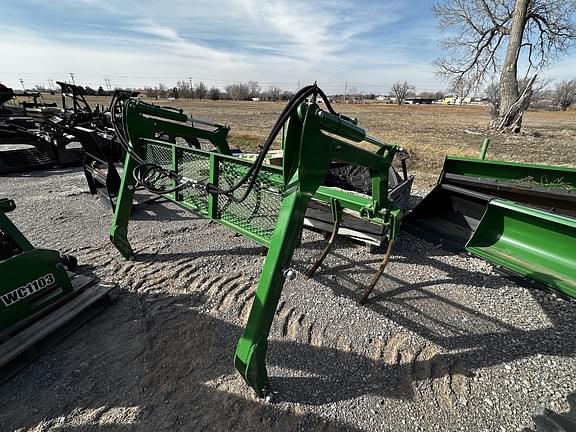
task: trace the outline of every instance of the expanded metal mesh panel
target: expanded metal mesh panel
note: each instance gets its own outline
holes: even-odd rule
[[[150,142],[146,144],[146,161],[150,163],[154,163],[166,169],[170,169],[172,164],[172,149],[168,146],[152,143]]]
[[[216,218],[224,220],[241,229],[268,240],[270,239],[274,231],[282,200],[283,192],[283,178],[280,171],[263,166],[257,177],[253,188],[247,197],[241,202],[236,202],[227,195],[217,195]],[[173,152],[175,152],[175,162],[177,173],[184,178],[194,180],[201,185],[209,183],[211,176],[210,155],[192,148],[188,149],[150,141],[146,143],[146,160],[150,163],[155,163],[166,169],[172,169]],[[218,172],[216,185],[221,189],[227,190],[234,186],[244,177],[251,165],[241,160],[230,159],[216,155],[215,160]],[[209,194],[201,187],[185,187],[172,198],[204,213],[209,214]],[[234,197],[238,198],[242,197],[247,189],[249,181],[233,193]]]
[[[223,219],[269,240],[275,228],[282,200],[283,181],[282,174],[263,167],[258,176],[251,192],[244,201],[238,203],[223,195],[218,196],[218,216]],[[222,189],[228,189],[236,184],[247,172],[249,165],[231,160],[221,160],[219,167],[218,187]],[[242,197],[246,190],[246,184],[234,192],[234,196],[238,198]]]
[[[205,184],[209,183],[210,169],[210,161],[208,155],[194,152],[194,150],[180,150],[177,154],[177,172],[185,178],[195,180]],[[184,202],[195,207],[204,212],[208,212],[208,195],[205,190],[198,188],[185,188],[180,193],[180,199]]]

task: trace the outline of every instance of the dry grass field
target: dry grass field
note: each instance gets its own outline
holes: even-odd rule
[[[359,118],[359,123],[371,135],[390,143],[399,144],[411,152],[410,168],[418,174],[418,184],[424,187],[431,185],[441,168],[444,157],[450,155],[477,157],[483,137],[489,136],[492,142],[487,158],[561,165],[576,166],[576,110],[572,109],[566,112],[531,110],[525,115],[523,133],[517,136],[504,135],[490,131],[487,127],[489,123],[488,107],[482,106],[409,105],[402,106],[378,104],[335,104],[334,108],[344,114]],[[174,101],[143,99],[148,102],[181,108],[195,117],[229,125],[231,129],[230,138],[233,145],[245,150],[255,150],[263,142],[284,104],[272,102],[220,101],[179,99]],[[109,97],[88,97],[89,102],[93,107],[97,104],[108,106]],[[59,97],[47,95],[45,100],[61,102]]]

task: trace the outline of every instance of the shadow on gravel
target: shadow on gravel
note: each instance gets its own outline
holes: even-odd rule
[[[407,263],[433,267],[445,273],[444,277],[438,279],[432,278],[415,283],[384,273],[375,291],[365,307],[448,351],[460,351],[456,353],[440,353],[425,361],[413,361],[408,367],[414,370],[427,370],[427,378],[438,378],[451,373],[454,368],[459,369],[459,373],[470,376],[474,370],[540,354],[544,355],[570,357],[576,356],[576,340],[572,337],[576,332],[576,314],[570,303],[547,300],[545,292],[534,288],[532,296],[546,316],[550,325],[546,328],[526,330],[510,324],[494,316],[482,312],[482,307],[470,307],[439,293],[433,288],[447,284],[456,284],[479,290],[490,290],[497,295],[497,290],[510,282],[500,275],[490,275],[453,266],[434,258],[453,254],[432,244],[419,251],[411,247],[411,236],[402,233],[391,263]],[[319,283],[331,289],[335,294],[357,301],[365,288],[363,280],[370,280],[380,259],[359,262],[339,253],[337,244],[333,253],[342,264],[320,268],[314,278]],[[406,375],[418,379],[417,374],[409,371],[398,371],[399,376]],[[303,271],[309,266],[309,262],[299,261],[299,270]],[[352,389],[348,389],[350,398],[357,395]],[[411,392],[404,389],[404,395],[409,398]],[[392,388],[391,393],[401,395],[402,391],[397,392]],[[347,374],[352,370],[346,367],[343,372]],[[325,243],[320,241],[317,250]],[[509,311],[516,314],[522,311]]]
[[[191,259],[212,257],[221,256],[265,256],[268,250],[263,246],[255,246],[251,247],[239,246],[234,248],[224,249],[213,249],[201,251],[180,252],[170,253],[160,253],[156,254],[152,253],[139,253],[131,260],[138,262],[173,262],[177,260],[187,258]]]
[[[306,430],[331,431],[354,431],[358,429],[347,423],[325,419],[314,414],[299,414],[282,405],[266,403],[256,398],[236,373],[232,363],[235,345],[243,329],[198,311],[206,302],[197,292],[189,295],[135,294],[124,290],[113,306],[87,324],[57,347],[49,351],[11,380],[0,386],[0,430],[31,429],[59,431],[192,431],[255,430],[278,431]],[[283,360],[285,352],[295,352],[304,357],[281,362],[288,367],[300,368],[317,363],[320,358],[340,356],[339,352],[282,342],[271,347]],[[291,399],[303,399],[310,389],[302,388],[296,380],[274,380],[272,384],[281,384]],[[333,392],[327,381],[325,386],[317,382],[311,383],[315,391]],[[330,367],[320,370],[315,367],[314,372],[330,373]],[[351,356],[346,362],[351,365],[359,359]],[[340,376],[330,378],[336,385]],[[232,385],[234,392],[226,390],[226,385]]]
[[[0,177],[31,178],[43,178],[53,176],[69,174],[74,173],[83,173],[83,167],[79,165],[65,168],[58,168],[48,169],[36,170],[6,174]]]
[[[193,221],[206,219],[197,216],[190,212],[178,207],[175,205],[168,204],[168,201],[152,201],[150,202],[143,202],[134,206],[130,218],[131,221],[175,221],[186,220]],[[143,199],[148,197],[146,194],[141,197]]]
[[[328,420],[313,413],[297,413],[287,402],[318,406],[371,394],[382,398],[414,400],[414,382],[448,375],[456,371],[465,375],[476,369],[538,354],[561,356],[576,356],[576,321],[573,313],[560,313],[558,305],[534,295],[550,321],[550,327],[534,330],[521,329],[429,290],[434,285],[455,283],[497,289],[501,278],[488,276],[478,280],[478,274],[438,262],[433,256],[447,253],[434,247],[419,252],[410,248],[409,238],[403,237],[395,254],[400,260],[440,267],[446,274],[442,279],[409,283],[388,275],[379,286],[398,286],[374,296],[366,307],[447,350],[459,351],[436,354],[427,360],[416,359],[407,363],[396,358],[391,362],[325,346],[314,346],[286,340],[270,340],[268,361],[272,388],[279,391],[279,404],[268,404],[258,400],[241,380],[233,367],[233,353],[243,328],[205,313],[207,300],[200,291],[169,293],[162,288],[141,290],[137,293],[123,289],[114,305],[83,327],[60,345],[46,353],[16,377],[0,386],[0,430],[29,429],[63,431],[129,431],[252,430],[289,431],[293,430],[352,431],[360,430],[342,421]],[[340,254],[344,265],[320,269],[316,280],[329,286],[337,294],[357,299],[360,292],[358,279],[349,275],[351,269],[361,273],[373,273],[373,268],[363,263],[356,263]],[[213,251],[139,255],[141,261],[173,261],[179,258],[216,255],[256,255],[264,250],[257,246]],[[414,300],[440,305],[442,309],[428,311],[414,306]],[[449,316],[467,317],[467,327],[447,320]],[[91,267],[82,267],[83,273],[90,273]]]

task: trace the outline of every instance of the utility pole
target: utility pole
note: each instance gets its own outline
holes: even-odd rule
[[[75,85],[76,85],[75,83],[74,76],[75,74],[74,73],[70,73],[70,76],[72,80],[72,84]]]
[[[24,84],[24,82],[22,78],[20,78],[19,81],[21,84],[24,91],[26,90]]]
[[[108,77],[105,77],[105,84],[109,93],[110,92],[112,91],[110,80]]]
[[[345,82],[344,97],[344,103],[347,103],[347,81]]]
[[[189,77],[189,86],[190,84],[189,93],[189,97],[192,98],[193,98],[193,88],[192,79],[193,78]]]

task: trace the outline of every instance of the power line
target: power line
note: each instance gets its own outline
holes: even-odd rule
[[[75,84],[75,79],[79,78],[79,85],[97,87],[103,82],[108,90],[112,90],[111,77],[114,77],[116,87],[125,88],[141,89],[147,87],[155,88],[160,84],[152,84],[150,77],[134,75],[114,75],[91,73],[74,73],[68,72],[54,78],[64,81],[66,74]],[[392,83],[381,83],[338,81],[325,81],[319,80],[319,86],[332,95],[341,94],[348,98],[350,92],[381,95],[388,93]],[[191,87],[196,83],[202,82],[209,87],[216,87],[222,89],[228,85],[248,82],[244,80],[230,80],[188,77],[176,76],[172,77],[166,76],[154,76],[156,82],[171,87],[177,86],[178,81],[189,82]],[[284,90],[292,90],[294,81],[265,81],[253,80],[259,83],[263,89],[270,87],[278,87]],[[448,87],[440,82],[417,86],[417,92],[427,92],[446,91]],[[29,81],[39,83],[46,82],[46,74],[34,72],[21,73]],[[310,82],[299,80],[297,85],[298,89],[305,83]],[[48,82],[54,88],[54,81],[51,76]],[[6,72],[0,72],[2,76],[6,79]],[[20,81],[14,77],[15,82]]]

